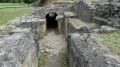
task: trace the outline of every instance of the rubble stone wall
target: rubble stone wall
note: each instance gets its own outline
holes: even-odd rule
[[[120,67],[120,57],[116,55],[114,55],[106,48],[100,44],[99,45],[99,41],[92,35],[88,33],[79,34],[73,33],[69,35],[68,38],[68,42],[67,40],[68,46],[67,44],[68,50],[69,55],[70,67]]]
[[[75,1],[73,5],[73,9],[75,12],[75,14],[76,12],[79,17],[79,19],[81,19],[83,21],[88,22],[92,22],[93,15],[92,14],[93,9],[85,2],[81,1]]]
[[[61,5],[55,5],[51,6],[39,7],[33,10],[33,13],[32,11],[31,15],[36,16],[37,16],[42,19],[45,19],[46,15],[50,12],[54,12],[59,15],[60,14],[61,14],[65,11],[69,9],[71,6],[72,5],[67,4],[63,4]]]
[[[101,25],[109,25],[115,28],[119,29],[120,27],[120,19],[119,21],[120,17],[120,11],[119,13],[120,9],[120,5],[118,4],[117,6],[116,2],[113,2],[113,4],[109,3],[110,4],[102,4],[104,5],[99,4],[99,5],[96,9],[94,15],[93,23],[94,22],[95,22]]]

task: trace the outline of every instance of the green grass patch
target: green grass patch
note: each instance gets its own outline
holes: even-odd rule
[[[70,67],[69,64],[68,52],[67,51],[61,54],[62,60],[61,61],[62,67]]]
[[[55,33],[57,35],[59,35],[60,34],[58,30],[56,30]]]
[[[43,35],[39,35],[38,37],[38,41],[39,40],[43,39]]]
[[[16,17],[20,17],[26,14],[32,13],[30,12],[34,10],[34,7],[26,7],[24,8],[8,8],[0,9],[0,25],[4,25],[9,21],[15,19]]]
[[[115,32],[107,34],[95,34],[96,37],[100,39],[99,40],[103,43],[113,52],[119,55],[120,55],[120,30],[119,32]]]
[[[26,5],[19,3],[14,3],[16,4],[12,3],[0,3],[0,7],[5,7],[16,6],[26,6]]]
[[[41,53],[38,58],[38,67],[46,67],[47,61],[48,58],[46,54],[42,53]]]

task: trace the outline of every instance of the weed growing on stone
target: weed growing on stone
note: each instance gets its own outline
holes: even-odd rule
[[[38,67],[46,67],[47,61],[48,58],[46,54],[42,53],[41,53],[38,58]]]
[[[38,41],[39,40],[43,39],[43,35],[39,35],[38,37]]]
[[[59,31],[57,29],[55,32],[56,35],[59,35]]]

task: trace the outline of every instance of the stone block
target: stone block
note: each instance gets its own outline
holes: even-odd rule
[[[32,33],[32,29],[30,28],[14,28],[16,29],[11,29],[9,32],[9,34],[20,33]]]
[[[10,35],[0,38],[0,67],[37,67],[38,55],[38,45],[36,36],[33,34],[17,33],[15,34]],[[25,63],[26,62],[28,63]]]
[[[40,19],[40,23],[41,23],[43,24],[38,24],[37,29],[38,31],[38,35],[44,35],[46,32],[46,20],[44,19]]]
[[[67,41],[68,45],[67,43],[69,57],[70,67],[120,67],[120,57],[117,55],[112,54],[109,50],[110,49],[105,48],[105,46],[100,43],[99,43],[98,39],[93,36],[93,35],[86,33],[79,34],[75,33],[73,33],[69,35],[68,38],[68,43]],[[100,47],[97,47],[98,46]]]

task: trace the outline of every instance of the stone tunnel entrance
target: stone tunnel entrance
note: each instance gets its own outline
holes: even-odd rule
[[[57,29],[58,27],[58,21],[56,21],[56,18],[57,14],[53,12],[49,12],[46,16],[46,25],[47,29]]]

